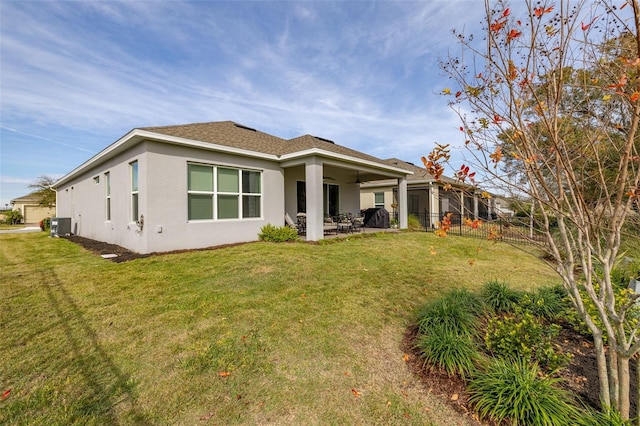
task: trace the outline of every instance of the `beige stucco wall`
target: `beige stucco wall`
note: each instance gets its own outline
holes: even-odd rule
[[[72,231],[78,235],[119,245],[140,253],[146,253],[205,247],[257,240],[261,227],[268,223],[281,225],[284,215],[284,173],[278,165],[270,161],[232,155],[161,143],[146,141],[123,153],[58,189],[57,217],[72,217]],[[187,166],[188,162],[252,169],[262,172],[262,205],[260,218],[200,221],[189,221],[187,214]],[[142,229],[131,219],[130,163],[138,160],[139,180],[139,213],[144,216],[144,225]],[[111,179],[111,221],[106,221],[106,201],[105,172],[109,172]],[[96,176],[101,177],[98,184],[93,180]]]
[[[371,187],[367,188],[361,188],[360,193],[360,205],[362,209],[366,209],[375,207],[375,193],[380,192],[384,192],[384,207],[388,212],[393,212],[393,208],[391,206],[395,201],[393,198],[393,187]]]
[[[25,203],[16,202],[13,206],[13,210],[19,210],[23,217],[23,222],[26,224],[36,224],[40,222],[43,218],[51,217],[55,215],[55,208],[44,207],[38,204],[32,203],[31,202]]]

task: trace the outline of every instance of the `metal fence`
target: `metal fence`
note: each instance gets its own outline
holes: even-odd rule
[[[424,214],[411,214],[419,220],[421,226],[428,232],[435,232],[439,230],[443,230],[443,225],[448,226],[447,234],[510,242],[512,243],[535,244],[544,245],[545,240],[543,235],[538,226],[534,223],[530,223],[528,218],[508,217],[504,218],[486,217],[476,219],[472,217],[465,217],[455,213],[451,214],[448,218],[449,223],[444,222],[445,215],[438,215],[424,213]]]

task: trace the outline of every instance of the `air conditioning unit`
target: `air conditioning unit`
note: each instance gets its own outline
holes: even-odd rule
[[[55,217],[51,219],[50,228],[50,237],[57,237],[71,234],[71,218],[59,217]]]

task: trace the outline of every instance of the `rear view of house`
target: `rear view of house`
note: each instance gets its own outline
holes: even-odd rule
[[[54,186],[57,193],[57,217],[70,217],[72,234],[119,245],[140,253],[146,253],[197,248],[257,240],[261,228],[267,224],[283,225],[286,212],[292,217],[302,212],[306,214],[306,238],[311,241],[323,238],[323,217],[360,210],[360,181],[387,179],[396,183],[401,227],[406,227],[406,179],[412,172],[368,155],[311,135],[285,140],[230,121],[171,126],[139,128],[133,130],[63,177]]]

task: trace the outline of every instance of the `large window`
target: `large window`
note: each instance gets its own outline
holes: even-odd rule
[[[133,222],[138,221],[139,219],[139,210],[138,187],[138,161],[133,161],[135,162],[130,163],[131,175],[131,218]]]
[[[223,167],[197,164],[188,164],[188,220],[195,220],[256,218],[261,216],[261,172]]]
[[[110,174],[111,173],[107,172],[104,174],[105,186],[105,198],[106,204],[105,202],[106,208],[105,215],[106,221],[110,221],[111,219],[111,197],[110,178]]]

